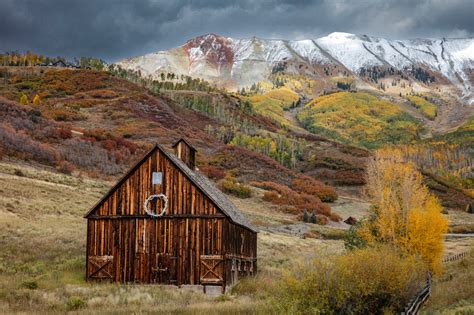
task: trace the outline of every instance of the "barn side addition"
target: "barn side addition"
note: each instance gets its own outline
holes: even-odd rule
[[[158,143],[85,215],[87,222],[86,276],[88,280],[106,280],[125,283],[152,283],[178,285],[222,286],[223,290],[232,285],[241,277],[253,275],[257,269],[257,231],[223,193],[208,179],[195,169],[196,150],[188,141],[181,139],[173,146],[175,154],[169,153]]]

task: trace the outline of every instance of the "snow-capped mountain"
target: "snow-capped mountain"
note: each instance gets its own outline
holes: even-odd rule
[[[390,67],[397,70],[403,70],[413,66],[420,67],[445,78],[461,90],[463,99],[470,103],[474,101],[472,85],[474,81],[474,39],[429,39],[395,40],[336,32],[314,40],[280,40],[252,38],[248,39],[236,39],[210,34],[194,38],[179,47],[166,51],[162,51],[120,61],[118,64],[127,69],[141,70],[142,75],[158,78],[163,71],[203,78],[225,86],[238,88],[250,86],[252,83],[268,79],[277,66],[283,67],[286,73],[302,74],[316,78],[321,76],[325,67],[332,66],[339,71],[349,71],[358,76],[362,70],[374,67]]]

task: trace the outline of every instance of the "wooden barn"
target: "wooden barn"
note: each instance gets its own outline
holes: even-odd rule
[[[208,179],[195,169],[196,149],[182,138],[173,146],[175,154],[171,154],[157,143],[85,216],[87,220],[87,240],[86,275],[88,280],[109,280],[118,282],[155,283],[179,285],[217,285],[223,288],[232,285],[241,277],[255,274],[257,266],[257,231],[223,193]]]

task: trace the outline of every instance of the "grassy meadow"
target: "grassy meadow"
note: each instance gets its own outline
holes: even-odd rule
[[[66,175],[16,161],[2,161],[0,168],[0,313],[35,312],[56,312],[73,311],[126,313],[132,311],[193,314],[206,312],[224,314],[267,312],[271,306],[266,302],[243,295],[207,296],[199,292],[162,286],[138,285],[119,285],[104,283],[86,283],[85,278],[85,252],[86,222],[82,215],[105,193],[112,183]],[[261,274],[270,274],[277,277],[297,260],[310,258],[317,254],[329,254],[343,251],[343,240],[324,240],[317,238],[288,233],[263,231],[259,236],[259,269]],[[278,220],[267,222],[266,226],[277,226],[294,223],[289,215],[281,214]],[[259,215],[262,206],[254,210],[251,219],[258,223],[258,218],[267,217],[268,212]],[[252,205],[259,202],[257,196],[248,201],[244,211],[248,213],[252,212]],[[330,229],[314,225],[314,229]]]
[[[60,174],[53,170],[12,160],[4,161],[0,164],[0,313],[40,312],[56,312],[75,311],[89,313],[102,313],[153,312],[178,314],[214,313],[225,314],[282,312],[275,308],[273,290],[279,287],[277,281],[294,268],[313,259],[320,259],[344,252],[345,231],[334,227],[295,222],[295,215],[279,211],[275,205],[261,200],[263,190],[255,189],[252,197],[248,199],[231,198],[261,230],[258,237],[259,271],[257,278],[245,280],[223,296],[209,296],[187,289],[153,285],[120,285],[105,283],[89,283],[84,280],[86,223],[82,216],[102,195],[112,183],[104,181]],[[449,255],[472,248],[472,243],[450,239],[447,244]],[[463,307],[466,294],[457,293],[453,300],[444,300],[445,306],[435,301],[428,306],[428,310],[458,303]],[[350,199],[343,199],[334,207],[345,214],[350,214]],[[358,217],[365,213],[366,203],[356,200],[355,206]],[[444,287],[455,286],[451,279],[444,276],[435,282]],[[468,274],[473,274],[466,265],[461,265]],[[447,269],[448,274],[454,273],[453,268],[451,264]],[[472,259],[462,263],[472,266]],[[456,213],[451,213],[451,218],[456,221]],[[453,279],[461,279],[456,274]]]

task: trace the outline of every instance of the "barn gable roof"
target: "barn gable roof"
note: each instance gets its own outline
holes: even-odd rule
[[[192,149],[195,151],[197,151],[197,150],[188,140],[184,138],[181,138],[171,147],[175,148],[180,142],[184,142],[186,144]]]
[[[84,217],[87,218],[134,172],[140,165],[144,163],[155,150],[158,150],[166,156],[177,168],[181,170],[190,181],[195,185],[209,198],[214,202],[217,207],[235,223],[253,231],[258,232],[257,228],[251,224],[236,206],[228,199],[226,195],[219,190],[209,179],[197,171],[191,170],[186,164],[173,154],[165,150],[160,144],[156,144],[148,153],[121,178],[115,186],[111,188],[109,192],[94,206],[90,210]]]

